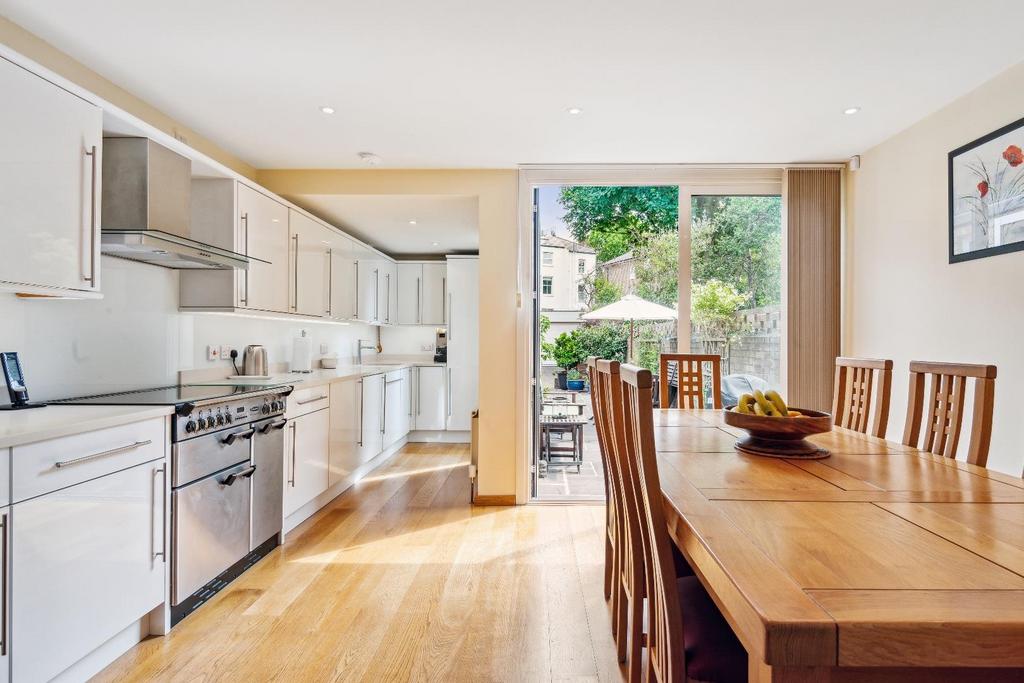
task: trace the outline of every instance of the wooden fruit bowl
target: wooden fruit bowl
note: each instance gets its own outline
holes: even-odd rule
[[[736,449],[746,453],[772,457],[799,459],[821,459],[829,456],[829,452],[806,439],[810,435],[829,432],[832,428],[832,416],[828,413],[794,407],[803,417],[771,417],[734,412],[732,406],[725,408],[724,423],[748,431],[748,436],[740,438],[735,445]]]

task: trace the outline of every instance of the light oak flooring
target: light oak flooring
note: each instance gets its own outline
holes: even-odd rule
[[[593,505],[474,508],[469,505],[468,448],[464,446],[412,444],[289,535],[288,541],[164,637],[150,638],[128,652],[97,676],[99,681],[622,681],[602,591],[604,506]]]

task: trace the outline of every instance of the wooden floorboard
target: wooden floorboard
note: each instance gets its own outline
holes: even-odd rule
[[[477,509],[469,506],[468,447],[448,444],[412,444],[288,535],[288,541],[165,636],[147,639],[117,660],[95,679],[102,681],[621,681],[603,590],[603,506],[528,506]]]

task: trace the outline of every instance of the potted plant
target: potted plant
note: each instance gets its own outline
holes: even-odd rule
[[[552,358],[562,370],[556,373],[555,382],[557,388],[563,390],[567,389],[567,373],[576,367],[582,359],[580,355],[581,351],[575,337],[569,333],[562,333],[557,337],[551,350]]]
[[[585,380],[577,368],[573,368],[567,372],[567,377],[566,381],[567,389],[571,391],[583,391],[585,388]]]

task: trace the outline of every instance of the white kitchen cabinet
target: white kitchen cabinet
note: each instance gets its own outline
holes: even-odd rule
[[[4,93],[0,114],[0,237],[0,289],[41,293],[49,291],[62,296],[86,296],[100,292],[99,256],[102,149],[102,111],[90,103],[0,57],[0,93]]]
[[[333,486],[353,473],[360,464],[359,434],[361,419],[361,401],[362,385],[358,378],[336,382],[330,385],[330,404],[329,467],[328,485]]]
[[[290,311],[303,315],[323,317],[329,314],[328,305],[331,263],[331,247],[329,229],[295,210],[289,210],[289,228],[290,250],[289,279]]]
[[[286,430],[284,471],[286,479],[284,491],[283,512],[286,517],[328,489],[329,482],[329,456],[330,412],[327,407],[289,420]]]
[[[361,378],[360,405],[360,426],[358,443],[360,463],[368,462],[383,451],[383,439],[384,433],[383,426],[384,374],[378,374]]]
[[[440,366],[416,366],[415,371],[416,378],[414,416],[413,425],[414,429],[422,431],[436,431],[446,429],[447,413],[447,368]]]
[[[397,296],[398,292],[396,264],[389,260],[382,258],[378,261],[379,275],[378,295],[379,301],[378,310],[379,314],[378,321],[382,324],[390,325],[398,323],[397,310]]]
[[[386,374],[385,378],[383,404],[384,408],[383,421],[383,439],[382,448],[385,450],[396,443],[407,435],[409,431],[408,394],[405,388],[407,381],[407,370],[396,370]]]
[[[380,322],[381,309],[380,292],[381,270],[380,266],[381,262],[372,252],[367,251],[357,260],[357,319],[364,322],[375,323]]]
[[[11,508],[3,505],[0,509],[0,590],[3,596],[0,606],[4,611],[2,625],[0,629],[0,683],[8,683],[10,676],[11,644],[10,635],[12,595],[11,572],[11,541],[12,521]]]
[[[291,253],[289,243],[289,208],[246,184],[237,183],[237,200],[241,230],[241,239],[247,255],[253,258],[244,274],[239,300],[240,307],[266,311],[286,313],[290,312],[289,257]]]
[[[328,308],[329,312],[328,317],[335,320],[344,321],[355,320],[357,313],[356,290],[357,292],[356,278],[355,243],[347,236],[334,231],[330,236],[330,258]]]
[[[447,429],[453,431],[470,431],[472,412],[478,408],[479,346],[479,260],[475,257],[449,257],[447,270],[448,290],[448,339],[448,408]]]
[[[447,278],[447,268],[445,263],[424,263],[423,268],[423,283],[421,323],[425,325],[432,325],[437,326],[446,324]]]
[[[166,463],[161,459],[86,481],[11,506],[11,576],[17,579],[11,598],[12,679],[16,681],[48,681],[164,602],[166,548],[164,536]]]

